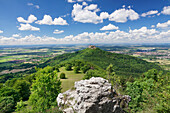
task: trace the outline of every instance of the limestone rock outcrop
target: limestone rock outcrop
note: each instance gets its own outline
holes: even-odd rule
[[[76,82],[75,83],[74,89],[69,90],[63,93],[60,93],[57,98],[57,102],[59,107],[66,113],[122,113],[124,112],[122,108],[122,106],[127,106],[129,101],[130,101],[130,96],[126,95],[122,96],[117,94],[115,90],[111,88],[111,84],[108,81],[108,80],[98,77],[94,78],[94,77],[88,80],[83,80]]]

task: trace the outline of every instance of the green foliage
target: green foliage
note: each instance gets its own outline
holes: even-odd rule
[[[51,107],[57,96],[61,91],[61,83],[59,79],[58,78],[55,73],[43,74],[45,73],[39,73],[39,74],[36,78],[36,79],[32,85],[32,92],[29,98],[29,102],[32,106],[34,111],[39,112],[43,112]]]
[[[0,112],[4,113],[8,112],[12,112],[13,111],[15,106],[17,103],[18,100],[19,102],[19,93],[15,90],[12,88],[8,87],[4,87],[0,89]]]
[[[14,89],[10,87],[4,87],[0,89],[0,97],[6,97],[10,96],[13,97],[15,102],[19,101],[19,95],[18,91],[17,91]]]
[[[71,64],[67,64],[65,68],[67,72],[68,71],[71,71],[72,69],[72,65]]]
[[[105,78],[106,76],[105,72],[97,70],[93,70],[91,69],[87,71],[83,79],[90,79],[92,77],[100,77]]]
[[[79,69],[84,73],[86,73],[90,68],[90,66],[86,65],[85,65]]]
[[[29,75],[28,75],[24,77],[24,81],[25,79],[28,83],[29,81],[29,83],[31,86],[36,77],[36,74],[34,73]]]
[[[111,63],[106,69],[108,75],[107,79],[108,77],[110,83],[111,80],[111,75],[113,72],[114,71],[113,66]]]
[[[15,83],[18,79],[16,78],[12,78],[14,79],[8,80],[7,81],[6,80],[5,85],[9,87],[13,87]]]
[[[30,91],[30,87],[29,89],[30,85],[29,82],[28,82],[25,80],[17,80],[14,85],[14,87],[13,85],[14,89],[16,89],[19,93],[21,99],[23,100],[27,100],[28,99],[31,92]]]
[[[120,75],[127,76],[125,75],[139,76],[143,73],[149,70],[150,69],[154,68],[158,70],[162,70],[161,69],[157,64],[151,63],[148,62],[138,58],[127,55],[112,53],[105,51],[102,50],[98,48],[94,49],[90,49],[88,48],[83,50],[75,52],[76,53],[69,53],[57,56],[56,57],[52,59],[45,63],[48,65],[54,65],[62,63],[71,62],[69,61],[79,60],[85,62],[89,62],[93,65],[96,65],[103,69],[106,69],[110,63],[111,64],[112,64],[114,68],[114,72],[118,75]],[[84,64],[81,62],[76,62],[72,65],[74,66],[78,66],[83,67]]]
[[[13,111],[16,103],[15,102],[13,97],[11,96],[6,96],[4,97],[0,97],[0,113],[9,113]]]
[[[73,71],[75,72],[73,73],[79,73],[80,67],[76,66],[78,67],[74,67]]]
[[[0,82],[0,89],[4,87],[2,82],[1,84]]]
[[[15,112],[16,110],[17,112],[20,111],[25,108],[25,105],[22,100],[21,101],[17,103],[16,108]]]
[[[170,74],[164,75],[160,72],[154,69],[152,69],[145,73],[144,72],[144,76],[138,79],[137,79],[133,82],[127,82],[127,86],[126,90],[127,94],[131,96],[132,100],[129,105],[130,109],[131,107],[132,112],[142,111],[148,109],[152,108],[155,112],[164,113],[169,113],[170,111],[170,107],[169,109],[170,104],[167,100],[170,95],[170,88],[166,86],[168,86],[169,78],[167,78]]]
[[[61,73],[60,75],[60,79],[66,79],[65,73]]]

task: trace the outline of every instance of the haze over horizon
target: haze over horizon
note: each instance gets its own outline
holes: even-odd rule
[[[0,45],[25,45],[48,44],[86,44],[109,43],[107,44],[116,43],[170,43],[170,0],[104,0],[11,0],[0,0]]]

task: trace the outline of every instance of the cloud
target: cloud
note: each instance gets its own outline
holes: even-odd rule
[[[36,21],[35,23],[42,25],[42,24],[49,25],[68,25],[67,21],[60,17],[59,18],[55,18],[53,22],[53,20],[51,16],[49,15],[44,15],[43,19],[41,20]]]
[[[155,26],[156,25],[151,25],[151,28],[154,28]]]
[[[87,6],[88,4],[85,2],[82,3],[83,6]]]
[[[167,15],[170,15],[170,6],[166,6],[162,9],[164,10],[160,13]]]
[[[20,34],[13,34],[12,37],[21,37]]]
[[[170,26],[170,20],[166,21],[168,22],[163,23],[159,23],[157,24],[157,28],[166,28]]]
[[[17,29],[22,31],[26,30],[35,31],[39,31],[41,29],[36,27],[29,25],[31,24],[26,23],[28,24],[20,24],[20,27]]]
[[[55,29],[53,33],[56,34],[60,34],[64,32],[62,29],[61,31],[57,29],[56,30]]]
[[[110,13],[109,20],[112,21],[123,23],[127,22],[128,18],[130,20],[135,20],[139,19],[139,14],[137,13],[132,9],[127,9],[124,8],[116,10],[111,14]]]
[[[118,29],[120,28],[115,26],[115,25],[110,24],[108,25],[103,27],[99,30],[113,30]]]
[[[28,20],[26,20],[22,17],[18,17],[17,20],[18,22],[27,23],[32,23],[38,19],[33,15],[31,13],[30,16],[29,15]]]
[[[28,6],[32,6],[36,8],[37,9],[41,8],[40,7],[39,5],[35,5],[32,3],[27,3]]]
[[[87,10],[96,10],[97,8],[97,4],[90,4],[90,5],[85,7],[84,9]]]
[[[33,6],[38,9],[41,7],[38,5]]]
[[[158,13],[158,11],[156,10],[152,10],[145,13],[142,13],[141,16],[144,17],[145,17],[149,15],[153,15]]]
[[[3,33],[2,29],[1,31],[0,29],[0,34]]]
[[[72,14],[73,20],[78,22],[85,23],[92,23],[96,24],[101,23],[104,21],[102,20],[107,18],[105,17],[106,15],[108,19],[109,14],[105,12],[100,13],[100,15],[99,17],[96,13],[98,9],[96,4],[95,6],[94,4],[89,6],[87,6],[84,8],[83,9],[83,5],[75,4],[73,6]]]
[[[58,39],[54,37],[44,36],[43,37],[37,36],[31,35],[33,34],[23,37],[19,38],[13,37],[8,37],[0,36],[0,45],[15,45],[24,44],[22,45],[31,44],[77,44],[97,43],[137,43],[170,43],[170,30],[166,31],[158,31],[155,29],[149,29],[146,27],[141,27],[140,29],[136,29],[127,31],[127,32],[119,30],[109,32],[105,33],[101,33],[95,32],[96,33],[91,32],[91,33],[86,32],[76,35],[77,36],[71,35],[67,36],[63,38],[58,38]]]
[[[31,3],[27,3],[28,6],[33,6],[35,4]]]
[[[87,1],[91,2],[93,0],[68,0],[69,3],[82,2]]]

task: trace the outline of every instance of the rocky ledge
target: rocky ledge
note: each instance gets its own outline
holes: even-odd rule
[[[117,94],[115,90],[111,88],[111,84],[108,81],[108,80],[98,77],[94,78],[94,77],[88,80],[83,80],[76,82],[75,83],[74,89],[69,90],[63,93],[60,93],[57,98],[57,102],[59,107],[66,113],[122,113],[124,112],[122,108],[128,105],[128,104],[130,100],[130,96],[126,95],[122,96]]]

